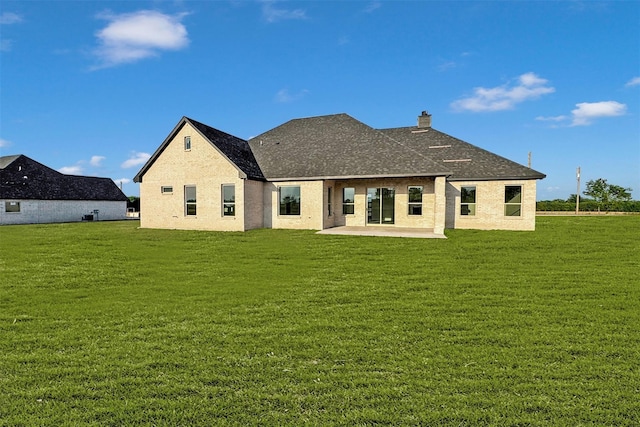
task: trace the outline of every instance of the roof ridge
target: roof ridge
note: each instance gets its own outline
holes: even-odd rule
[[[51,200],[110,200],[124,201],[128,199],[112,178],[95,176],[64,174],[44,164],[25,155],[21,154],[16,156],[10,156],[14,160],[9,164],[13,167],[2,167],[2,182],[0,182],[0,198]],[[5,161],[9,157],[2,157]]]
[[[199,125],[217,132],[246,142],[246,140],[237,136],[206,124],[197,120],[192,119],[184,115],[184,119],[189,122],[193,125]]]

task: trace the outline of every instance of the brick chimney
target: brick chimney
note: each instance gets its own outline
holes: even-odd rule
[[[422,111],[421,115],[419,116],[418,117],[418,128],[430,128],[431,126],[431,115],[430,113],[429,115],[427,111]]]

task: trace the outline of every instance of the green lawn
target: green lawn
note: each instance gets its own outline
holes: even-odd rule
[[[138,229],[138,222],[110,222],[0,227],[0,425],[346,425],[503,425],[640,426],[640,217],[539,217],[536,232],[447,230],[448,240],[317,235],[310,231],[259,230],[243,233],[198,232]]]

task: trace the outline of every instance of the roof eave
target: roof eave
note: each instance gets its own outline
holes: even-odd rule
[[[135,176],[133,180],[136,183],[142,183],[143,176],[156,160],[159,156],[166,148],[170,142],[181,128],[187,123],[188,119],[185,115],[178,123],[168,135],[162,143],[151,156]]]
[[[451,176],[448,180],[453,182],[470,181],[491,181],[510,180],[508,181],[517,180],[540,180],[546,178],[547,175],[541,174],[537,176],[504,176],[482,177],[459,177]]]
[[[443,173],[419,173],[397,174],[377,174],[355,175],[336,175],[316,176],[294,177],[267,177],[266,182],[285,181],[287,182],[292,181],[308,181],[331,180],[365,179],[379,179],[400,178],[423,177],[436,177],[443,176],[445,177],[451,175],[450,171]]]

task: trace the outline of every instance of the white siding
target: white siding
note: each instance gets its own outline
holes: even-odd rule
[[[73,222],[81,221],[84,215],[93,214],[93,210],[99,210],[98,216],[94,216],[94,220],[123,220],[126,216],[126,201],[80,201],[58,200],[8,200],[12,201],[20,202],[20,212],[5,212],[5,203],[7,200],[0,200],[0,224],[18,224],[41,223]]]

